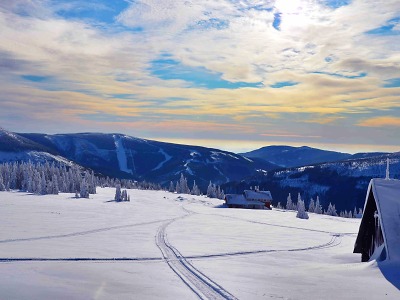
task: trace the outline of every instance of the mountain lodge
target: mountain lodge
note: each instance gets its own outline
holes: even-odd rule
[[[246,190],[241,194],[227,194],[225,197],[225,201],[226,205],[230,208],[237,208],[258,209],[271,209],[271,205],[272,197],[271,193],[268,191],[250,190]]]

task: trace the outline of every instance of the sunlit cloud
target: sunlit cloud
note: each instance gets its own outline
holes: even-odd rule
[[[18,0],[0,2],[0,96],[2,125],[11,130],[59,131],[84,130],[118,131],[147,138],[201,138],[211,136],[216,139],[256,140],[263,138],[272,143],[274,137],[291,144],[302,138],[306,142],[339,140],[341,144],[366,144],[368,129],[388,126],[387,138],[378,131],[368,132],[383,145],[392,143],[400,106],[400,57],[398,46],[400,42],[400,2],[395,0],[387,0],[384,4],[371,0],[336,1],[332,0],[260,1],[180,1],[166,0],[110,1],[102,0],[94,2],[37,0]],[[344,128],[351,129],[351,137],[337,134]]]
[[[305,135],[290,134],[276,133],[262,133],[261,136],[272,137],[281,137],[298,138],[321,138],[321,136]]]
[[[358,124],[359,126],[370,127],[400,127],[400,117],[386,116],[382,116],[384,117],[379,117],[367,119],[362,121]]]

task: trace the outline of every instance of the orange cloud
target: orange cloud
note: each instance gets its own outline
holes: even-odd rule
[[[400,117],[384,116],[383,117],[379,117],[367,119],[362,121],[357,124],[358,126],[369,127],[400,127]]]

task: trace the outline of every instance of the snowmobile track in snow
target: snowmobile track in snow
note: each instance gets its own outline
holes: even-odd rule
[[[138,226],[149,225],[164,222],[172,219],[167,219],[163,220],[160,220],[149,222],[140,223],[123,225],[118,226],[108,227],[96,229],[86,231],[64,234],[48,236],[43,236],[27,238],[11,239],[4,240],[0,240],[0,244],[6,243],[31,241],[42,240],[54,239],[63,238],[73,237],[85,235],[98,233],[108,231],[119,229],[134,227]]]
[[[194,267],[176,248],[169,244],[165,231],[168,225],[169,225],[177,219],[165,223],[160,227],[156,235],[156,243],[161,252],[164,259],[171,269],[200,299],[238,299],[231,294],[218,284]]]

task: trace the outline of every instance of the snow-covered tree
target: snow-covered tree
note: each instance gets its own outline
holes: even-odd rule
[[[81,182],[80,185],[80,191],[79,191],[81,199],[82,198],[89,198],[89,185],[87,181],[86,177],[84,177]]]
[[[216,190],[216,198],[219,199],[223,200],[225,198],[225,194],[223,190],[222,191],[219,185]]]
[[[311,198],[309,205],[308,212],[313,213],[315,212],[315,203],[313,198]]]
[[[308,219],[309,217],[309,216],[305,208],[305,204],[303,200],[299,197],[297,204],[297,213],[296,217],[302,219]],[[298,195],[300,196],[300,194]]]
[[[314,213],[318,214],[322,214],[323,212],[322,207],[320,203],[319,197],[318,195],[316,199]]]
[[[190,188],[188,187],[187,180],[183,175],[181,172],[181,176],[179,182],[179,188],[180,192],[178,193],[186,194],[190,194]]]
[[[332,205],[330,202],[327,210],[326,212],[325,210],[325,214],[327,215],[334,216],[338,216],[335,206],[336,205]]]
[[[171,180],[169,187],[169,192],[173,192],[171,193],[175,192],[175,188],[173,183]]]
[[[201,193],[200,190],[196,184],[195,180],[193,183],[193,187],[191,193],[193,195],[197,195],[198,197]]]
[[[118,202],[122,201],[121,189],[121,185],[119,184],[116,185],[116,190],[114,199],[117,203]]]
[[[287,198],[286,209],[289,210],[294,210],[294,205],[291,198],[291,194],[290,192]]]
[[[211,181],[210,182],[207,189],[207,197],[212,198],[214,198],[216,194],[215,185],[212,184]]]
[[[5,187],[2,175],[1,174],[0,172],[0,191],[5,191]]]

